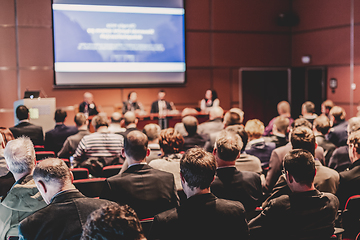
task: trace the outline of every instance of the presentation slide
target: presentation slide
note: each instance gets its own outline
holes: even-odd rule
[[[54,65],[55,73],[55,85],[62,86],[82,86],[93,85],[106,86],[111,85],[115,86],[145,84],[177,84],[185,82],[185,47],[184,24],[184,8],[178,7],[119,6],[115,5],[58,4],[53,2]]]

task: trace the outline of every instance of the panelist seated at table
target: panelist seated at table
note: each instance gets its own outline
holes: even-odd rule
[[[93,94],[89,92],[85,92],[83,97],[84,99],[84,100],[79,106],[79,112],[83,112],[86,116],[94,116],[98,114],[99,113],[93,100]]]
[[[150,113],[160,113],[158,114],[165,113],[168,109],[169,111],[173,110],[173,103],[171,103],[165,100],[165,98],[166,94],[164,90],[160,90],[158,93],[158,100],[154,101],[151,106],[151,110]]]
[[[202,112],[204,112],[208,113],[213,108],[211,107],[216,107],[220,106],[220,101],[217,96],[217,92],[214,90],[212,90],[208,89],[205,93],[205,98],[200,101],[200,108]]]
[[[137,94],[135,91],[131,91],[128,95],[128,100],[124,102],[123,101],[122,113],[124,114],[129,111],[135,112],[137,114],[143,114],[145,113],[143,105],[138,101],[137,100]]]

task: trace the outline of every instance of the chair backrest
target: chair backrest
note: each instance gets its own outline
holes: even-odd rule
[[[34,148],[36,152],[41,151],[45,151],[44,145],[34,145]]]
[[[95,198],[95,197],[99,197],[105,185],[105,182],[106,178],[93,178],[91,179],[86,179],[74,180],[73,183],[78,190],[83,194],[88,197]]]
[[[111,165],[109,166],[105,166],[103,169],[101,176],[105,178],[109,178],[110,177],[118,174],[122,168],[123,165]]]
[[[344,234],[344,238],[350,238],[355,239],[355,238],[359,232],[360,228],[360,195],[354,195],[349,198],[346,203],[345,206],[344,210],[341,215],[342,219],[342,224],[345,231]]]
[[[46,158],[53,157],[55,157],[55,153],[52,151],[42,151],[38,152],[39,151],[35,152],[36,156],[36,160],[38,161],[42,160]]]
[[[74,169],[70,169],[73,174],[74,178],[74,180],[84,179],[88,179],[89,177],[89,172],[87,168],[72,168]]]
[[[145,234],[145,237],[149,238],[149,234],[151,226],[154,220],[153,216],[152,218],[141,219],[140,222],[142,226],[144,234]]]

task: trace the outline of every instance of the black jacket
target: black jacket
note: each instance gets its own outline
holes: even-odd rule
[[[15,138],[17,138],[24,135],[30,138],[34,145],[44,145],[44,138],[43,131],[41,126],[37,126],[28,122],[20,122],[19,124],[13,127],[9,128]]]

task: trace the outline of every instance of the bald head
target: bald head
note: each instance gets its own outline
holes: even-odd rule
[[[87,104],[91,104],[93,101],[93,94],[89,92],[85,92],[83,96],[84,100],[84,102],[89,103]]]
[[[212,120],[218,118],[222,118],[223,116],[224,111],[223,110],[221,107],[213,107],[210,111],[209,115],[209,119]]]
[[[122,115],[118,112],[114,112],[111,116],[111,122],[114,123],[120,123]]]
[[[124,149],[126,156],[131,158],[135,161],[141,161],[145,159],[147,154],[148,140],[147,136],[143,133],[139,131],[135,130],[127,134],[127,135],[124,142]]]
[[[130,125],[128,124],[136,123],[136,117],[134,112],[130,111],[129,111],[125,113],[124,116],[125,126]]]

